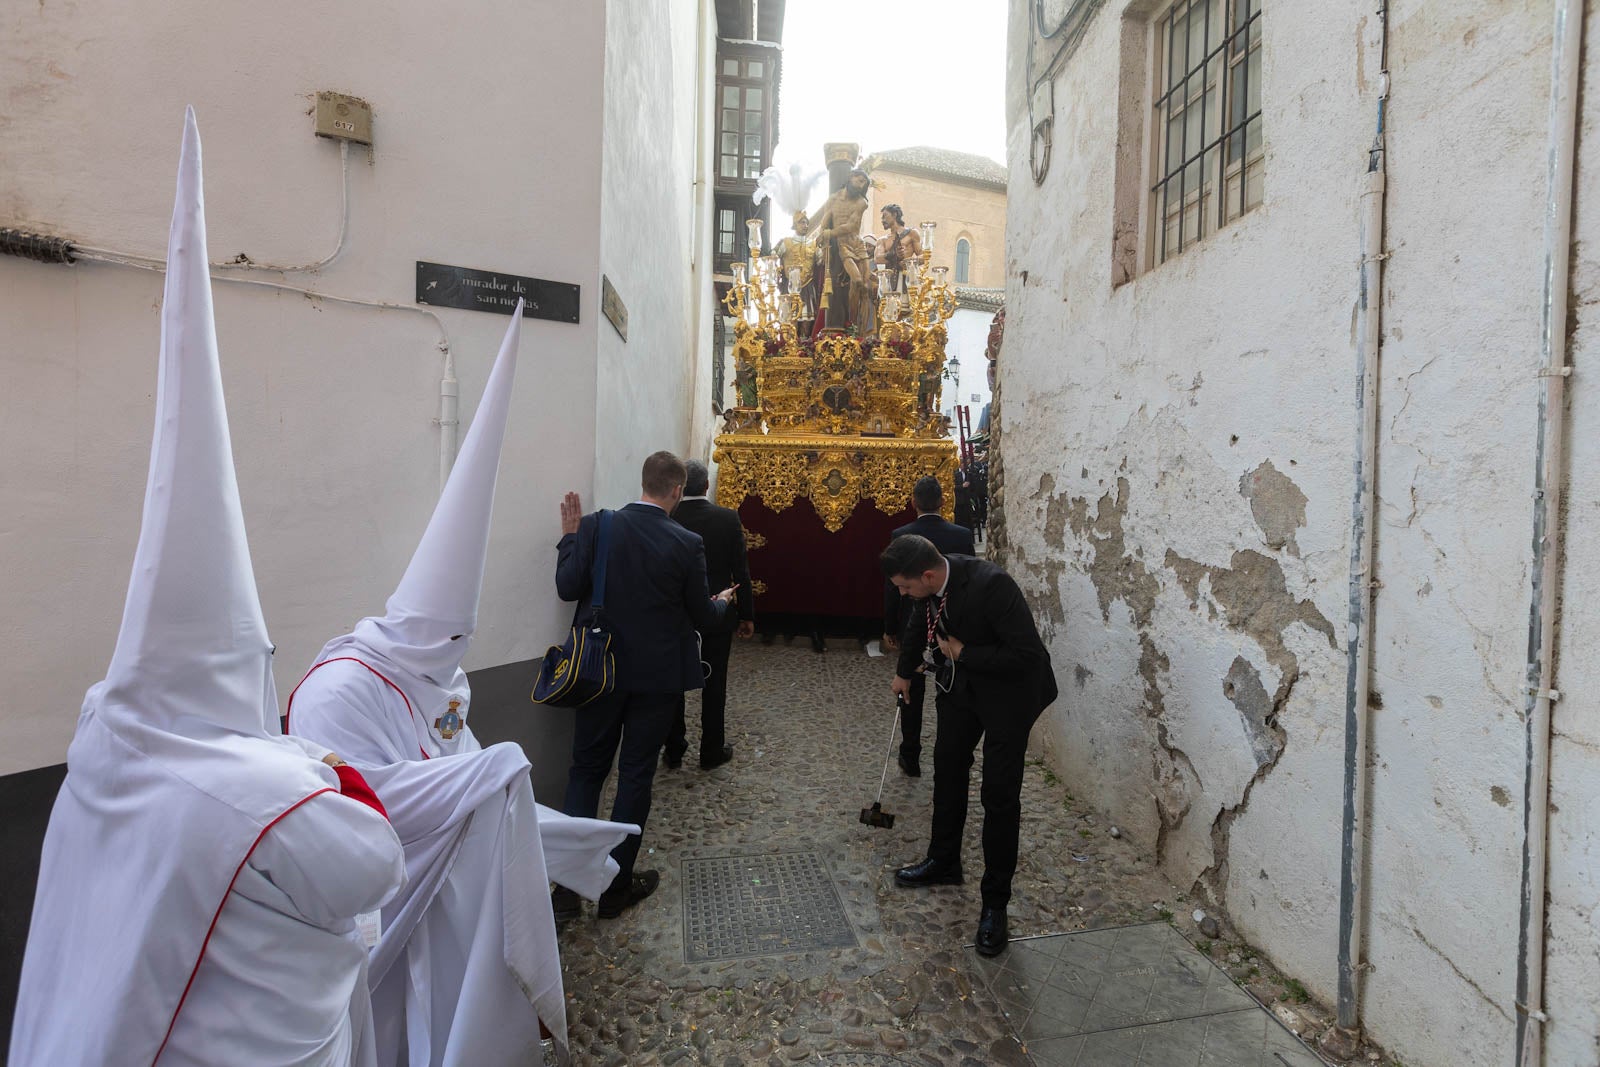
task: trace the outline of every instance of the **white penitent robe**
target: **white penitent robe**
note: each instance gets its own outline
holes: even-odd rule
[[[68,755],[68,775],[52,810],[12,1033],[10,1063],[28,1065],[299,1067],[367,1067],[376,1061],[363,955],[352,916],[377,908],[397,891],[404,875],[402,847],[382,813],[339,793],[339,780],[307,742],[209,732],[203,741],[158,731],[101,696],[104,686],[93,689]]]
[[[233,883],[161,1060],[162,1067],[214,1067],[219,1063],[239,1064],[374,1067],[378,1061],[367,984],[367,952],[350,916],[376,909],[404,876],[401,856],[392,836],[382,833],[382,816],[365,805],[331,793],[317,796],[287,814],[261,839]],[[260,1023],[244,1031],[239,1022],[246,1013]],[[374,887],[390,887],[383,895],[374,896]]]
[[[446,741],[401,687],[406,675],[385,663],[379,667],[347,653],[315,666],[289,699],[289,732],[331,748],[360,770],[385,806],[405,850],[408,885],[383,911],[381,936],[372,953],[370,977],[382,1067],[489,1067],[536,1062],[541,1019],[565,1050],[565,1019],[559,956],[548,891],[552,878],[596,898],[616,872],[607,854],[634,827],[566,816],[534,803],[526,758],[518,746],[506,742],[483,749],[466,728]]]
[[[349,768],[326,765],[327,748],[278,735],[269,638],[257,594],[232,459],[212,312],[198,131],[192,108],[186,113],[162,302],[154,429],[142,521],[117,640],[106,674],[85,696],[45,838],[8,1052],[12,1067],[366,1067],[374,1062],[375,1036],[355,916],[381,906],[398,890],[404,874],[402,843]]]

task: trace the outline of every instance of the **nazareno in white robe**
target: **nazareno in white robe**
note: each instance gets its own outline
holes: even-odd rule
[[[359,769],[383,802],[405,849],[407,887],[382,910],[382,934],[372,953],[370,973],[381,1066],[489,1067],[537,1062],[540,1018],[565,1051],[565,1013],[559,958],[547,881],[566,883],[593,900],[607,887],[617,867],[607,854],[633,827],[599,820],[570,818],[534,802],[526,758],[517,745],[503,742],[483,749],[467,728],[450,740],[418,736],[412,704],[384,673],[347,649],[315,667],[289,698],[289,731],[333,749]]]
[[[466,724],[472,694],[461,663],[476,625],[496,476],[514,371],[521,316],[519,303],[453,469],[411,561],[382,616],[362,619],[351,633],[330,641],[288,701],[287,730],[332,748],[361,771],[386,807],[406,851],[407,887],[386,907],[369,974],[382,1067],[508,1067],[537,1061],[541,1018],[566,1056],[565,1014],[559,953],[548,888],[551,879],[596,899],[618,871],[608,852],[638,827],[572,817],[534,803],[527,759],[515,743],[482,747]],[[461,720],[460,731],[445,739],[438,720],[451,709]]]
[[[376,1061],[364,957],[353,918],[392,897],[403,879],[403,856],[396,834],[379,811],[340,794],[340,777],[320,760],[328,749],[278,732],[269,641],[252,573],[223,400],[207,266],[199,138],[191,108],[186,118],[163,301],[154,432],[142,523],[120,630],[107,675],[87,692],[47,831],[10,1043],[9,1062],[17,1067],[199,1067],[343,1067]]]

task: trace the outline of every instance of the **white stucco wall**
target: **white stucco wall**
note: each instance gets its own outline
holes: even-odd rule
[[[661,386],[685,371],[688,108],[692,108],[694,4],[674,4],[666,54],[645,11],[626,11],[626,36],[607,46],[605,8],[547,0],[444,9],[415,2],[243,7],[184,1],[159,6],[10,5],[0,15],[0,224],[67,236],[85,244],[157,256],[164,251],[184,104],[195,104],[203,137],[212,260],[244,251],[258,260],[311,262],[332,251],[339,224],[339,147],[312,135],[311,98],[319,88],[355,93],[374,105],[375,147],[350,151],[349,236],[336,262],[313,274],[248,273],[339,296],[410,305],[417,259],[513,272],[582,285],[580,325],[527,319],[471,668],[524,659],[543,650],[566,619],[552,586],[559,494],[572,487],[592,499],[597,471],[596,365],[605,338],[607,375],[620,373],[610,325],[598,314],[601,269],[616,276],[633,313],[627,357],[647,353]],[[159,326],[160,274],[91,263],[53,267],[0,256],[0,372],[7,384],[0,430],[0,626],[4,641],[1,774],[62,760],[85,688],[102,676],[117,626],[137,532],[148,450]],[[246,520],[268,624],[278,645],[277,682],[285,697],[323,641],[384,604],[420,534],[438,490],[440,331],[425,314],[350,305],[218,281],[216,317]],[[468,310],[437,310],[457,362],[464,433],[508,319]],[[677,239],[673,270],[646,271],[602,261],[602,213],[633,204]],[[670,163],[672,189],[653,171],[602,173],[602,151],[623,152],[640,124],[604,107],[605,74],[627,68],[629,91],[651,102],[651,164]],[[674,399],[660,427],[607,414],[606,444],[631,454],[634,441],[687,434],[687,409]]]
[[[950,357],[958,357],[960,361],[959,392],[951,381],[945,381],[942,399],[943,411],[954,421],[954,406],[959,403],[969,406],[973,433],[977,427],[983,408],[991,399],[991,390],[988,381],[986,351],[989,330],[994,312],[959,307],[947,322],[947,364]],[[971,399],[976,393],[978,400]]]
[[[600,334],[595,465],[596,504],[615,508],[638,498],[640,469],[645,456],[662,449],[688,454],[694,415],[710,408],[710,275],[704,250],[709,244],[709,186],[696,187],[697,76],[706,79],[700,87],[702,99],[709,103],[715,38],[696,39],[697,30],[714,29],[715,17],[708,0],[642,4],[626,0],[609,0],[607,7],[604,163],[602,185],[601,263],[629,310],[629,334],[626,343],[606,322]],[[709,153],[709,138],[702,137],[697,146]],[[700,366],[707,384],[697,393]],[[703,19],[696,19],[700,4],[709,8]]]
[[[1040,727],[1065,775],[1157,850],[1173,881],[1217,897],[1242,933],[1322,999],[1334,999],[1351,479],[1359,191],[1374,127],[1378,63],[1370,14],[1342,5],[1267,5],[1264,21],[1265,202],[1185,254],[1114,289],[1111,278],[1122,17],[1149,18],[1156,3],[1108,1],[1055,81],[1054,161],[1042,186],[1029,176],[1026,71],[1030,3],[1012,0],[1008,106],[1011,183],[1003,382],[1006,562],[1027,588],[1048,636],[1064,694]],[[1524,758],[1520,684],[1526,648],[1541,237],[1551,29],[1550,6],[1400,1],[1390,4],[1391,112],[1380,446],[1371,748],[1369,900],[1365,1024],[1408,1064],[1501,1064],[1513,1043]],[[1596,973],[1593,811],[1600,809],[1593,715],[1562,702],[1554,773],[1549,1064],[1594,1061],[1596,1009],[1577,976]],[[1581,594],[1598,561],[1569,525],[1563,649],[1600,627]],[[1595,507],[1596,488],[1575,455],[1570,517]],[[1579,244],[1579,292],[1598,286],[1593,252]],[[1575,443],[1594,410],[1581,385],[1573,397]],[[1583,656],[1563,659],[1561,688],[1582,690]]]

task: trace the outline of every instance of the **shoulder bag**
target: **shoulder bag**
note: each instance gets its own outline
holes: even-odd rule
[[[591,610],[588,621],[575,620],[563,644],[550,647],[545,656],[531,696],[533,702],[554,707],[579,708],[613,691],[615,683],[614,636],[604,620],[603,610],[610,539],[611,510],[601,510],[597,516],[597,539],[591,567],[592,581]]]

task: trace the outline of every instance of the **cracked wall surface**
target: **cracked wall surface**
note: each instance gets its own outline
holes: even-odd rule
[[[1054,763],[1126,829],[1151,843],[1174,884],[1213,899],[1248,937],[1324,999],[1334,995],[1343,761],[1359,194],[1374,112],[1377,63],[1372,19],[1334,4],[1273,7],[1263,15],[1267,155],[1264,204],[1183,254],[1124,283],[1128,232],[1117,228],[1119,155],[1143,140],[1105,84],[1131,85],[1124,19],[1148,17],[1154,3],[1107,3],[1054,81],[1053,161],[1042,184],[1029,175],[1028,6],[1012,0],[1007,330],[999,371],[1005,400],[1003,558],[1030,598],[1060,674],[1062,696],[1040,725]],[[1524,772],[1521,677],[1526,650],[1544,147],[1551,34],[1547,10],[1477,1],[1449,7],[1405,0],[1389,5],[1392,108],[1380,398],[1369,788],[1366,1025],[1410,1064],[1503,1064],[1512,1047]],[[1600,973],[1599,728],[1583,655],[1564,655],[1557,677],[1577,695],[1558,706],[1552,776],[1549,1063],[1596,1061],[1600,1009],[1581,999],[1579,975]],[[1562,650],[1600,642],[1600,550],[1567,536]],[[1574,386],[1569,527],[1600,512],[1594,397]],[[1595,344],[1600,213],[1579,209],[1572,352],[1576,366]],[[1600,173],[1596,107],[1586,104],[1583,177]],[[1600,55],[1592,16],[1588,56]]]

